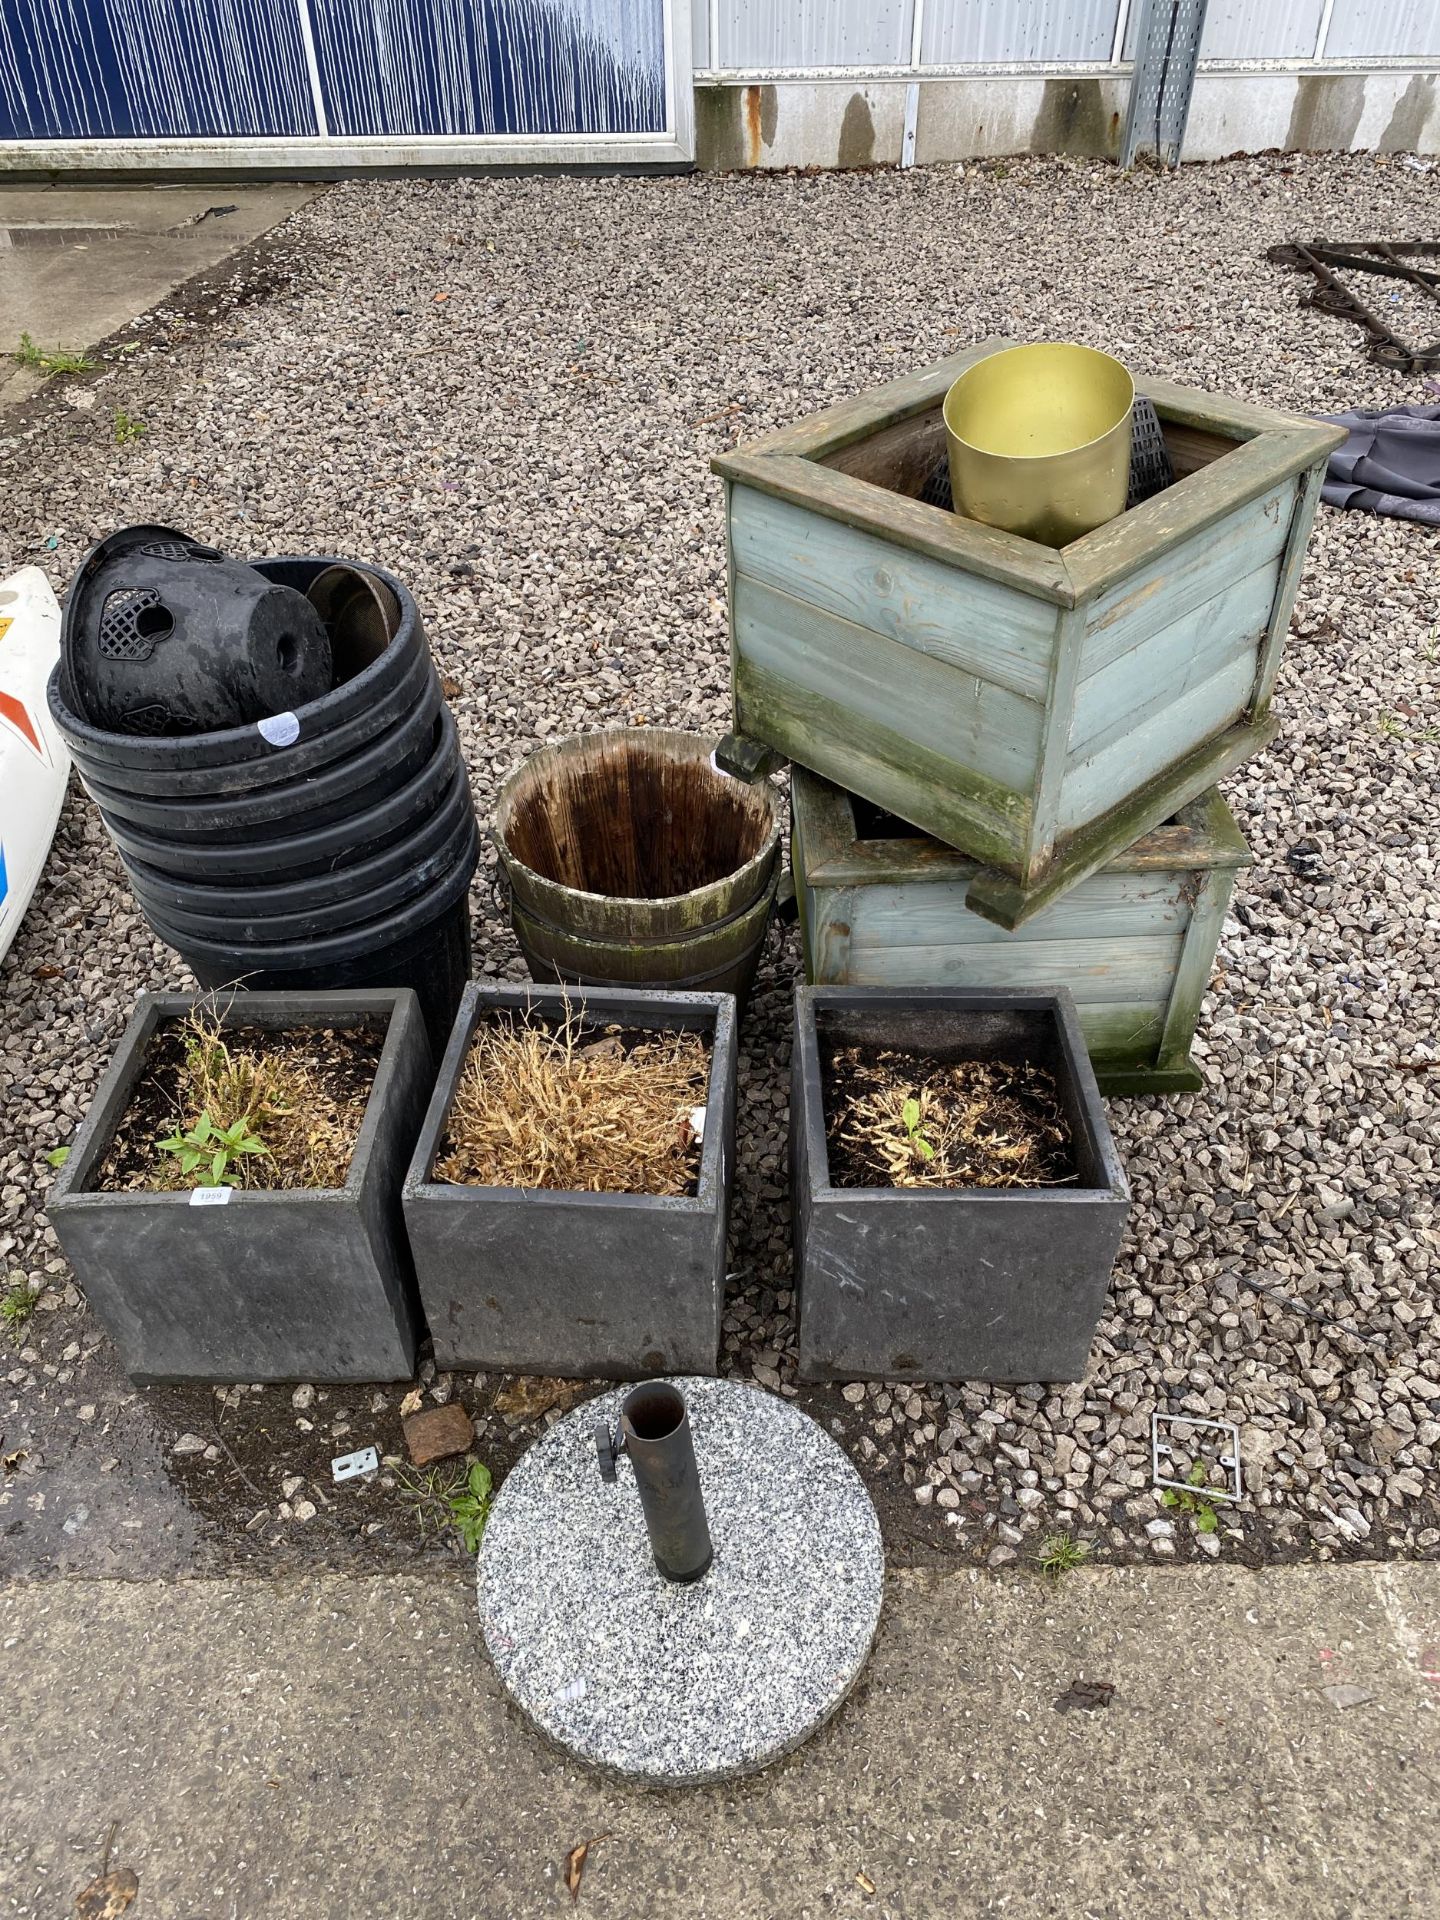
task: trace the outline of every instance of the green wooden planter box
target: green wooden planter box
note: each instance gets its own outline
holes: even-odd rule
[[[1237,872],[1252,855],[1224,800],[1212,789],[1011,933],[968,911],[968,895],[979,869],[973,861],[798,767],[793,773],[791,853],[809,982],[828,986],[1069,988],[1101,1090],[1109,1095],[1194,1090],[1203,1082],[1190,1061],[1190,1045]]]
[[[764,747],[832,779],[968,854],[981,865],[968,887],[968,908],[1009,929],[1018,926],[1264,747],[1275,736],[1270,697],[1328,454],[1341,438],[1337,429],[1160,381],[1137,380],[1163,420],[1177,484],[1059,551],[928,506],[917,496],[946,450],[940,403],[959,371],[1010,341],[991,340],[938,366],[841,404],[714,461],[727,486],[734,725],[740,738],[725,764],[741,768]]]

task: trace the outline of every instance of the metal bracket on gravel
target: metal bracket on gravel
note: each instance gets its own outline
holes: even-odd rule
[[[1205,1499],[1238,1502],[1243,1498],[1239,1428],[1234,1423],[1172,1414],[1153,1412],[1151,1419],[1152,1479],[1154,1486],[1202,1495]],[[1161,1465],[1173,1460],[1180,1448],[1181,1428],[1192,1433],[1207,1432],[1222,1436],[1227,1445],[1214,1459],[1227,1473],[1229,1485],[1223,1490],[1209,1486],[1196,1486],[1188,1480],[1168,1477]]]

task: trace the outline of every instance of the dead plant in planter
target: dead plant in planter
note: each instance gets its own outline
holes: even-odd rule
[[[555,1025],[507,1016],[477,1026],[448,1121],[434,1177],[455,1184],[679,1196],[693,1192],[696,1168],[694,1110],[706,1102],[709,1057],[700,1033],[683,1031],[635,1036],[613,1025],[597,1033],[572,1013]]]

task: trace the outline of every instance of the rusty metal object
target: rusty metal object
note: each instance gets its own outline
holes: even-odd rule
[[[1422,347],[1408,344],[1338,275],[1337,269],[1399,279],[1415,287],[1435,302],[1440,316],[1440,272],[1424,270],[1405,254],[1424,260],[1440,260],[1440,243],[1410,240],[1386,241],[1292,242],[1271,247],[1266,254],[1271,263],[1312,274],[1318,285],[1302,299],[1302,304],[1361,325],[1370,337],[1369,358],[1396,371],[1415,374],[1440,371],[1440,338]]]

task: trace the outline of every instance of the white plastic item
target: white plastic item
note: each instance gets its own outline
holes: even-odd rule
[[[0,582],[0,958],[7,952],[33,896],[51,845],[65,791],[70,762],[68,751],[49,717],[45,685],[58,659],[61,612],[44,572],[37,567],[28,567]]]

